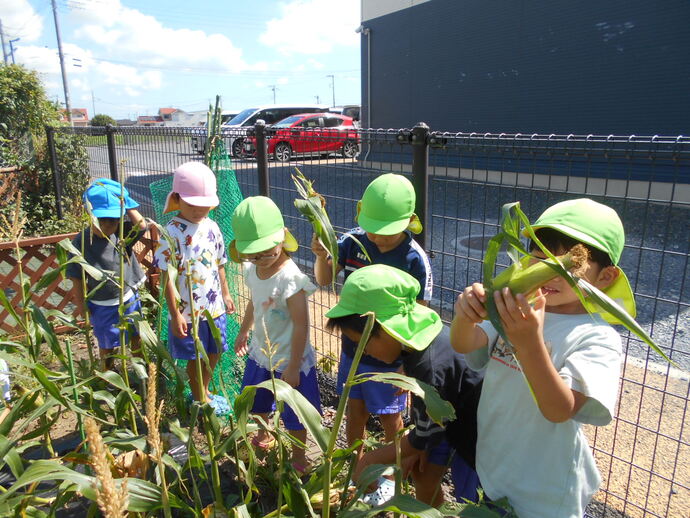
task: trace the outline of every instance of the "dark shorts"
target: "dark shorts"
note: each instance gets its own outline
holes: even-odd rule
[[[463,502],[463,498],[474,502],[478,502],[478,495],[477,491],[480,486],[479,478],[476,472],[460,455],[456,454],[454,449],[444,440],[430,451],[428,455],[428,462],[438,465],[445,466],[449,466],[451,470],[451,474],[455,490],[455,497],[458,502]]]
[[[227,318],[225,313],[213,320],[220,333],[221,337],[221,345],[219,348],[211,332],[211,328],[206,320],[200,320],[198,324],[198,330],[199,338],[207,354],[218,354],[227,351],[227,341],[226,336]],[[173,335],[169,322],[168,333],[169,341],[168,345],[172,357],[176,359],[188,360],[192,360],[196,359],[196,350],[192,333],[191,324],[188,322],[188,332],[186,337],[180,338]]]
[[[120,330],[116,327],[120,320],[118,309],[119,305],[109,306],[103,306],[87,302],[94,334],[97,340],[99,348],[104,349],[113,349],[120,346]],[[141,302],[136,294],[125,302],[125,316],[141,310]],[[138,332],[131,324],[125,332],[125,339],[128,343],[130,339],[130,331],[133,336],[138,336]],[[126,320],[131,323],[131,319]]]
[[[316,370],[313,366],[307,374],[300,372],[300,384],[296,388],[321,414],[320,394],[316,374]],[[256,385],[271,378],[270,371],[262,367],[252,359],[248,357],[241,388],[251,385]],[[266,389],[257,389],[251,413],[266,414],[276,410],[275,402],[273,393]],[[305,430],[303,426],[292,409],[286,404],[281,415],[285,428],[291,431]],[[274,376],[279,379],[283,372],[275,371]]]
[[[363,400],[368,412],[375,415],[400,413],[406,408],[407,394],[396,395],[399,389],[393,385],[386,383],[368,381],[353,386],[350,391],[349,398]],[[342,390],[353,362],[353,358],[342,352],[338,372],[337,387],[338,395],[342,394]],[[371,366],[360,361],[356,374],[375,372],[397,372],[400,367]]]

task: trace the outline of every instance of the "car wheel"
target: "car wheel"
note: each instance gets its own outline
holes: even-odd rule
[[[354,158],[359,152],[359,146],[355,141],[351,140],[347,140],[343,145],[342,149],[342,153],[345,158]]]
[[[244,139],[240,138],[238,138],[233,141],[232,146],[232,153],[233,157],[238,158],[240,158],[244,156]]]
[[[292,153],[292,149],[290,145],[285,142],[281,142],[276,145],[274,152],[274,156],[277,161],[284,162],[288,162],[291,158]]]

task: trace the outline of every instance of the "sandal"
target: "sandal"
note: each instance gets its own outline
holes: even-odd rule
[[[310,472],[312,468],[311,464],[307,462],[303,464],[302,462],[298,461],[292,461],[291,465],[293,469],[297,472],[300,477],[304,476]]]
[[[395,495],[395,483],[394,481],[384,477],[379,477],[378,482],[379,484],[376,490],[370,493],[365,494],[362,499],[364,503],[375,507],[380,506],[392,499]]]
[[[259,449],[266,451],[272,448],[275,444],[275,438],[271,436],[268,440],[260,441],[255,435],[251,441],[252,446]]]

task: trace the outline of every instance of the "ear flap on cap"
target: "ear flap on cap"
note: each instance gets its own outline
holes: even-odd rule
[[[422,232],[423,228],[422,224],[420,220],[416,214],[412,214],[409,225],[408,224],[407,230],[415,234],[418,234]]]
[[[298,243],[296,239],[290,232],[286,227],[285,232],[283,248],[288,252],[294,252],[298,250]]]
[[[232,261],[236,263],[241,263],[242,261],[239,253],[236,247],[236,240],[233,239],[230,243],[229,248],[229,255]]]
[[[170,192],[167,196],[165,205],[163,213],[167,213],[180,210],[179,203],[177,199],[173,198],[174,192]]]

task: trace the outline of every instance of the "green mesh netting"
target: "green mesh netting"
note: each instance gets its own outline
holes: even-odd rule
[[[226,247],[234,237],[231,225],[231,215],[243,198],[232,164],[227,155],[219,153],[220,157],[212,159],[211,168],[216,174],[218,196],[221,204],[211,212],[210,216],[220,227]],[[222,386],[227,393],[229,406],[232,408],[235,398],[240,392],[242,376],[244,371],[245,358],[237,358],[234,352],[234,341],[240,326],[236,316],[227,316],[227,337],[228,351],[222,354],[215,369],[210,388],[215,393],[223,394]],[[156,220],[160,225],[165,226],[176,213],[163,214],[166,197],[172,189],[172,175],[170,177],[151,183],[150,188]],[[163,288],[161,291],[160,299],[161,307],[159,318],[160,339],[167,344],[168,332],[168,310]],[[238,291],[234,281],[240,273],[239,265],[229,260],[225,266],[226,276],[232,296],[237,301]],[[174,383],[171,377],[167,377],[169,390],[173,389]],[[185,398],[191,394],[188,383],[185,383]],[[175,360],[184,369],[187,362],[183,360]]]

